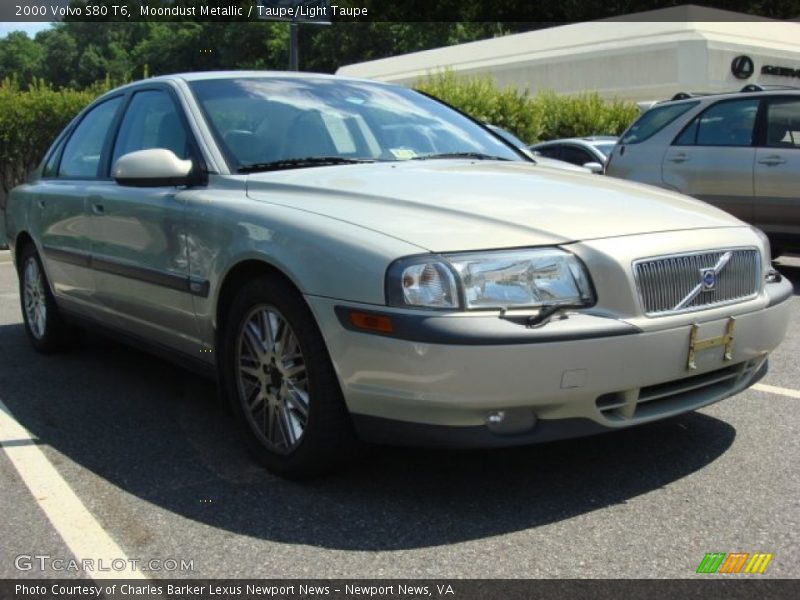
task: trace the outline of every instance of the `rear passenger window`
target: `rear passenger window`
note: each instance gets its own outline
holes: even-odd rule
[[[65,147],[60,164],[58,176],[64,178],[96,178],[103,146],[115,115],[121,103],[122,97],[117,97],[97,105],[86,114],[71,135]]]
[[[778,99],[770,102],[767,109],[767,120],[766,145],[770,147],[787,148],[800,148],[800,99]]]
[[[42,177],[49,178],[56,177],[58,173],[58,160],[64,146],[64,141],[62,140],[50,155],[43,169]]]
[[[738,100],[720,102],[712,106],[700,115],[697,127],[696,146],[752,146],[753,132],[760,99],[742,99]]]

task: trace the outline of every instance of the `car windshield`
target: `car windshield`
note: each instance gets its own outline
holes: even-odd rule
[[[374,161],[394,161],[436,157],[495,158],[503,160],[523,160],[519,155],[476,123],[438,102],[410,89],[376,83],[319,78],[263,78],[243,77],[192,81],[190,86],[207,119],[217,142],[233,170],[241,172]]]

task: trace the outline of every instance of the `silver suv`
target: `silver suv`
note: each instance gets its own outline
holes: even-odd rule
[[[689,97],[656,105],[647,111],[624,133],[610,156],[606,171],[608,175],[651,184],[688,194],[719,207],[765,231],[773,243],[773,255],[777,256],[789,249],[800,250],[800,89],[780,89]]]

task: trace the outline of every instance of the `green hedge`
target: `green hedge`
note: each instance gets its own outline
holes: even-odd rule
[[[596,92],[571,96],[559,95],[549,91],[541,92],[534,96],[530,95],[527,89],[521,92],[513,88],[497,89],[490,76],[458,77],[450,69],[429,76],[416,82],[414,87],[446,102],[482,121],[490,123],[511,131],[524,141],[531,144],[539,141],[567,137],[608,134],[619,135],[639,114],[637,106],[631,102],[603,100]]]
[[[5,192],[24,181],[28,172],[36,166],[51,143],[68,122],[85,106],[110,86],[109,82],[100,83],[87,90],[78,91],[69,89],[55,90],[42,81],[37,81],[27,90],[20,90],[14,81],[6,79],[0,85],[0,184]]]

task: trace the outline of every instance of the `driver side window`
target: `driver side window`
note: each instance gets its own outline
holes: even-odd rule
[[[136,93],[131,100],[121,124],[112,157],[112,167],[122,155],[135,151],[154,148],[162,148],[170,150],[179,158],[184,159],[189,157],[188,135],[175,105],[167,92],[160,90],[144,90]]]

